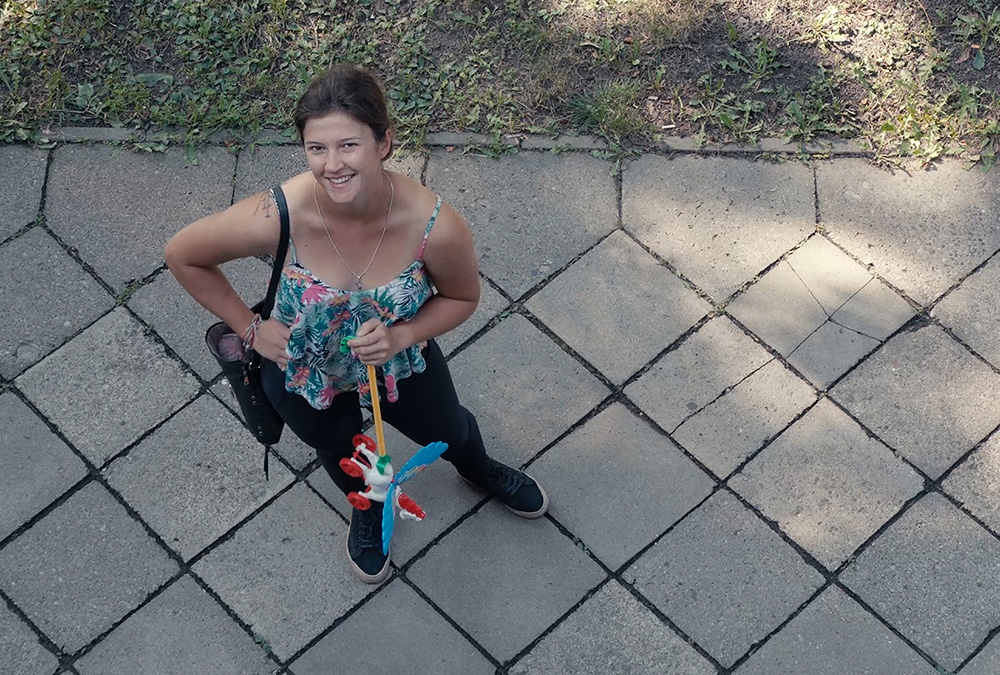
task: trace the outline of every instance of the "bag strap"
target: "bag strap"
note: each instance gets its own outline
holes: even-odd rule
[[[280,223],[280,239],[276,255],[274,260],[267,293],[261,307],[260,316],[265,320],[269,317],[274,305],[277,289],[288,248],[290,237],[290,221],[286,198],[279,184],[270,189],[270,194],[278,208]],[[269,480],[269,457],[271,445],[265,444],[263,466],[266,480]],[[248,367],[260,369],[261,365],[261,356],[256,352],[251,351]]]
[[[260,314],[261,318],[265,320],[269,317],[274,305],[277,289],[288,248],[290,236],[290,222],[286,198],[280,186],[276,185],[270,189],[270,194],[277,206],[279,214],[281,231],[279,244],[273,266],[267,293],[262,306]]]

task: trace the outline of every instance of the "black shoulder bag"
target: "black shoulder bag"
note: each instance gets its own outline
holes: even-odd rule
[[[208,349],[219,364],[238,401],[244,420],[258,442],[264,445],[264,476],[269,479],[269,454],[271,446],[278,443],[285,423],[271,405],[264,393],[261,382],[262,357],[255,350],[242,350],[242,338],[223,322],[217,322],[208,329],[205,338]],[[285,197],[279,185],[270,190],[278,208],[281,230],[280,239],[265,299],[253,306],[252,310],[266,320],[272,311],[290,236],[289,214]],[[239,346],[240,358],[230,358],[231,349],[220,349],[220,342],[225,341]]]

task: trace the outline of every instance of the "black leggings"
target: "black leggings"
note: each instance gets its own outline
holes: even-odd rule
[[[459,403],[446,362],[440,349],[433,339],[422,352],[428,366],[425,371],[396,381],[399,397],[395,403],[387,403],[384,388],[379,385],[382,418],[421,447],[435,441],[444,441],[449,447],[442,457],[463,471],[476,469],[486,461],[485,448],[475,417]],[[265,360],[262,375],[263,388],[269,400],[291,431],[305,443],[315,449],[322,464],[336,485],[345,493],[365,490],[364,479],[350,477],[340,469],[338,461],[353,454],[353,437],[361,431],[363,421],[358,393],[354,391],[341,393],[335,396],[330,407],[324,410],[316,410],[302,396],[285,390],[285,374],[272,362]]]

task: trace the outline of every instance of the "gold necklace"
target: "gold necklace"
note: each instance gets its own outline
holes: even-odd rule
[[[317,182],[314,182],[314,201],[325,231],[333,248],[345,266],[356,279],[356,287],[358,291],[362,289],[362,278],[368,271],[372,265],[384,239],[394,199],[394,185],[384,170],[383,175],[389,183],[390,187],[390,200],[382,232],[371,258],[365,268],[360,274],[355,272],[350,266],[339,250],[326,223],[325,218],[320,207],[316,190]]]

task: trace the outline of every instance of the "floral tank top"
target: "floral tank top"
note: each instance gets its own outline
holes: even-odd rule
[[[443,202],[439,196],[421,242],[416,260],[391,281],[377,288],[354,291],[331,288],[297,261],[294,245],[290,245],[291,259],[284,267],[278,287],[272,316],[290,328],[291,333],[286,351],[289,361],[285,373],[285,386],[288,391],[302,396],[316,409],[327,409],[337,394],[357,389],[364,405],[370,404],[370,386],[365,365],[353,355],[340,353],[341,339],[355,335],[365,321],[376,317],[388,326],[410,319],[434,292],[423,261],[425,245]],[[414,373],[422,373],[427,366],[421,352],[425,342],[400,351],[381,367],[389,403],[398,400],[397,381]]]

